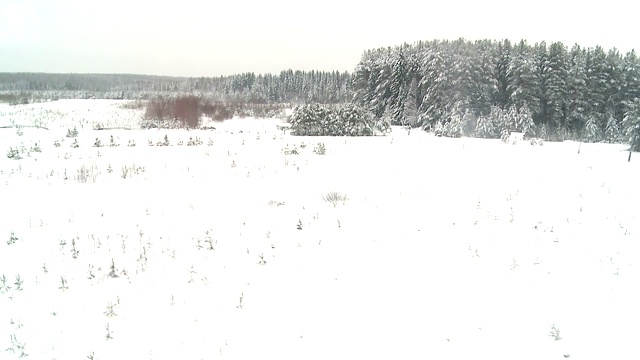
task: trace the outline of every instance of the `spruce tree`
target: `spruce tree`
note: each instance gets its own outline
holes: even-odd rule
[[[620,139],[621,134],[620,133],[620,128],[618,122],[614,116],[610,115],[608,118],[606,126],[605,134],[606,140],[610,143],[617,143]]]
[[[556,42],[549,47],[547,63],[546,82],[546,87],[548,103],[548,123],[553,127],[562,131],[566,128],[566,113],[565,102],[567,91],[567,80],[568,72],[567,68],[568,62],[568,58],[566,48],[562,43]]]
[[[581,48],[578,44],[573,46],[569,55],[569,70],[567,80],[567,95],[566,99],[567,117],[567,124],[570,130],[577,134],[585,127],[588,106],[586,97],[587,93],[586,54],[586,50]]]
[[[640,99],[631,104],[630,108],[625,115],[623,122],[624,134],[626,142],[630,145],[630,150],[635,151],[640,151]]]

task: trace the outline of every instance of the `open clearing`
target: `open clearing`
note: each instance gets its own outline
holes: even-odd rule
[[[42,125],[48,128],[0,128],[0,276],[7,280],[0,284],[0,358],[69,359],[383,359],[607,359],[640,358],[640,267],[640,220],[636,212],[640,199],[640,156],[628,163],[624,145],[582,144],[580,153],[575,142],[507,145],[497,140],[435,138],[429,134],[396,128],[387,136],[360,138],[293,137],[277,129],[278,120],[237,119],[215,124],[216,130],[92,130],[96,122],[108,127],[136,126],[142,110],[125,110],[116,101],[71,100],[11,107],[0,104],[0,125]],[[334,204],[323,199],[331,191],[347,196]],[[8,159],[9,148],[24,149],[21,160]],[[313,153],[319,142],[326,146],[326,155]],[[78,138],[65,137],[76,126]],[[166,135],[170,146],[158,146]],[[29,151],[37,142],[42,152]],[[197,137],[202,144],[186,146]],[[98,137],[103,147],[93,147]]]

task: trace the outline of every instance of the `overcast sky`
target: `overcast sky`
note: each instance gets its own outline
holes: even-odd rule
[[[317,2],[285,0],[228,0],[223,2],[186,0],[172,2],[129,0],[90,1],[81,0],[0,0],[0,72],[124,73],[185,76],[217,76],[244,72],[277,73],[284,69],[353,71],[364,50],[420,40],[443,39],[526,39],[531,43],[561,41],[568,45],[576,43],[586,46],[602,45],[606,49],[615,47],[624,52],[633,49],[640,50],[640,31],[635,4],[627,0],[610,0],[592,5],[588,2],[537,0],[523,2],[500,0],[446,0],[442,1],[394,0],[385,2],[342,0],[324,0]]]

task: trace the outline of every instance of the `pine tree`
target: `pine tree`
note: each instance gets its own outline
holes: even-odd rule
[[[487,117],[483,116],[479,116],[476,122],[475,131],[475,133],[474,131],[476,137],[485,138],[490,138],[494,136],[493,131],[491,120]]]
[[[518,122],[520,125],[520,130],[528,137],[534,137],[534,129],[535,125],[533,119],[532,114],[527,104],[525,102],[518,110]]]
[[[640,100],[638,100],[631,104],[630,108],[625,115],[623,122],[625,141],[629,143],[631,151],[640,151]]]
[[[535,75],[537,79],[536,86],[534,89],[534,93],[539,105],[539,109],[534,115],[534,121],[538,124],[548,124],[550,121],[550,112],[549,96],[547,86],[549,75],[549,67],[547,47],[545,42],[535,44],[533,50],[534,53],[533,60],[535,64]]]
[[[623,90],[625,87],[625,77],[623,71],[623,60],[618,51],[614,48],[608,52],[605,62],[605,69],[607,81],[607,86],[605,98],[606,100],[604,114],[611,114],[615,117],[621,119],[624,115],[624,108],[623,104],[624,98]],[[602,122],[599,124],[603,129],[606,125],[607,117],[602,117]]]
[[[605,134],[606,138],[609,143],[615,143],[619,141],[621,136],[620,132],[620,128],[617,121],[614,116],[609,116],[608,119],[606,126]]]
[[[608,82],[606,70],[606,55],[601,47],[599,45],[587,52],[586,70],[587,68],[587,85],[588,89],[587,96],[588,107],[587,111],[589,114],[596,113],[601,115],[605,115],[605,111],[608,88]]]
[[[433,42],[425,52],[421,74],[421,81],[419,85],[422,90],[422,94],[423,98],[419,109],[422,122],[421,126],[426,129],[434,127],[438,123],[443,123],[447,114],[447,109],[450,105],[448,94],[447,73],[447,65],[446,61],[447,57],[446,50],[446,42]]]
[[[540,113],[540,100],[538,96],[539,80],[536,70],[532,48],[523,39],[512,51],[511,61],[508,68],[507,77],[508,84],[507,91],[510,97],[508,102],[520,108],[523,104],[527,103],[533,114]]]
[[[567,67],[568,63],[566,47],[562,43],[556,42],[549,47],[547,64],[548,68],[545,79],[548,102],[548,119],[550,126],[564,131],[566,128],[566,109],[567,79],[568,72]]]
[[[418,86],[418,82],[414,77],[407,87],[407,92],[403,106],[403,114],[402,125],[414,127],[418,122],[418,95],[419,91]]]
[[[494,60],[495,68],[496,86],[495,90],[494,103],[503,108],[507,107],[510,101],[511,96],[510,79],[510,73],[509,68],[511,63],[512,51],[512,47],[509,40],[505,40],[498,43],[495,51],[496,55]]]
[[[570,58],[569,69],[567,80],[567,124],[570,130],[576,133],[580,132],[584,127],[586,122],[586,116],[588,105],[586,101],[587,91],[586,56],[586,50],[576,44],[571,50],[569,57]]]
[[[388,102],[391,114],[393,125],[402,125],[404,122],[404,106],[407,96],[407,86],[408,70],[407,65],[402,48],[397,48],[393,56],[394,59],[389,81],[389,97]]]
[[[474,83],[470,90],[470,97],[469,108],[476,114],[488,115],[492,105],[498,103],[502,104],[504,101],[503,97],[509,96],[509,91],[504,83],[508,78],[508,63],[504,63],[509,59],[505,54],[495,50],[496,47],[494,43],[488,40],[483,40],[474,42],[475,52],[470,60],[473,82]]]
[[[589,142],[593,142],[597,141],[599,131],[595,115],[590,115],[587,120],[587,121],[585,125],[586,137]]]

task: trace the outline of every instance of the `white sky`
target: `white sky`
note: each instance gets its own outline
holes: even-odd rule
[[[80,0],[0,0],[0,72],[126,73],[185,76],[216,76],[245,72],[276,73],[289,68],[296,70],[328,70],[353,71],[365,49],[396,45],[419,40],[444,39],[526,39],[531,43],[561,41],[568,45],[615,47],[622,51],[640,48],[636,18],[636,6],[630,1],[612,0],[594,5],[588,3],[544,0],[521,2],[501,0],[422,1],[398,0],[382,3],[347,0],[324,0],[315,4],[286,0],[257,1],[247,0],[208,1],[184,0],[170,3],[142,0],[114,0],[99,2]]]

